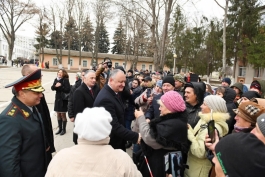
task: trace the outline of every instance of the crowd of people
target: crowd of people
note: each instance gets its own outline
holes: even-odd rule
[[[13,176],[48,176],[92,176],[161,177],[165,176],[182,177],[247,177],[251,176],[262,177],[265,173],[265,163],[262,158],[265,154],[265,80],[254,80],[247,89],[242,80],[231,85],[231,80],[223,77],[221,85],[213,90],[209,83],[202,82],[196,74],[173,74],[161,72],[141,72],[130,70],[126,71],[121,65],[112,68],[110,59],[106,58],[95,70],[86,69],[76,73],[76,80],[74,85],[70,85],[68,73],[63,69],[59,70],[51,88],[55,93],[54,111],[56,112],[58,121],[58,129],[54,134],[63,136],[66,132],[67,118],[67,112],[70,121],[74,123],[73,136],[74,146],[60,151],[52,158],[51,154],[55,151],[50,114],[43,93],[44,89],[41,85],[41,71],[34,65],[23,65],[21,78],[5,87],[13,87],[14,96],[10,104],[0,115],[0,176],[6,177]],[[132,158],[126,152],[127,148],[132,148]]]

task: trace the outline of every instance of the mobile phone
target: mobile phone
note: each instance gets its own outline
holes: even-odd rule
[[[214,143],[215,141],[215,123],[212,116],[213,116],[212,109],[211,111],[211,119],[208,123],[208,134],[211,139],[211,142]]]
[[[146,93],[148,99],[151,95],[151,89],[149,88],[147,88],[147,92]]]
[[[140,105],[136,103],[135,105],[135,109],[139,111],[140,106],[138,106]]]

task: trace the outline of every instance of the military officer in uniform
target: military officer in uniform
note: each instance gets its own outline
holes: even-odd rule
[[[44,90],[41,84],[41,70],[39,69],[29,75],[25,76],[14,82],[6,86],[6,88],[14,86],[17,94],[12,98],[11,102],[0,115],[0,177],[42,177],[45,175],[47,162],[46,157],[46,149],[49,150],[45,140],[45,134],[42,121],[40,114],[35,106],[39,104]]]

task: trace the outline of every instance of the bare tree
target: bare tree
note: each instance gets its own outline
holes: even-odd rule
[[[58,68],[62,68],[62,41],[63,27],[65,20],[65,7],[60,7],[57,2],[59,2],[54,0],[52,3],[52,5],[50,7],[51,11],[50,12],[52,17],[51,21],[52,20],[53,27],[52,30],[53,32],[51,33],[57,33],[53,35],[57,36],[56,37],[56,39],[54,41],[56,47],[55,48],[56,52],[56,56],[59,63]],[[58,27],[58,20],[59,22],[59,30]],[[58,50],[59,47],[59,52]]]
[[[76,23],[77,21],[78,36],[78,40],[79,56],[79,70],[81,70],[81,60],[82,44],[81,46],[83,34],[82,31],[82,26],[86,16],[86,10],[88,6],[87,2],[84,0],[76,0],[75,2],[74,9],[74,13],[75,11],[74,16]]]
[[[109,0],[96,0],[96,2],[92,4],[92,7],[94,11],[95,15],[96,26],[95,35],[95,43],[93,55],[93,60],[91,61],[92,63],[94,59],[96,60],[96,64],[98,64],[98,60],[99,42],[99,32],[100,26],[101,24],[105,24],[107,19],[109,19],[112,15],[111,10],[110,12],[111,3],[110,5]]]
[[[34,15],[39,11],[36,7],[34,3],[31,2],[31,0],[24,1],[16,0],[0,0],[0,20],[1,18],[0,24],[0,28],[8,44],[8,60],[11,61],[14,47],[14,42],[16,38],[15,35],[16,31],[20,28],[22,24],[33,18]]]
[[[117,3],[116,4],[121,6],[132,13],[136,14],[139,18],[140,18],[149,26],[151,33],[152,46],[154,55],[154,62],[155,68],[156,70],[161,69],[163,68],[165,61],[167,39],[168,37],[168,27],[173,8],[177,0],[134,0],[123,2],[125,1],[117,1],[119,0],[113,2]],[[140,15],[138,12],[131,9],[140,9],[141,13],[145,15]],[[128,6],[128,2],[132,8],[127,8]],[[161,14],[162,11],[164,11],[164,14]]]
[[[222,79],[225,75],[226,67],[226,26],[227,18],[228,4],[229,0],[225,0],[226,4],[225,7],[221,6],[219,2],[216,0],[214,0],[218,5],[219,6],[224,10],[224,14],[223,27],[223,52],[222,61],[223,63],[222,70],[221,74],[222,72]]]

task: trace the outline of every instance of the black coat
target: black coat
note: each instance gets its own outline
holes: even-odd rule
[[[154,149],[147,145],[143,142],[141,142],[142,150],[142,156],[140,161],[140,165],[139,167],[143,177],[149,177],[150,175],[149,171],[143,156],[144,154],[148,160],[150,168],[152,172],[154,177],[162,177],[166,176],[165,169],[164,161],[164,157],[168,152],[177,151],[182,151],[183,161],[185,161],[186,157],[189,147],[188,148],[187,127],[187,113],[185,110],[184,112],[168,114],[154,119],[150,121],[150,133],[153,138],[166,149]]]
[[[73,118],[74,117],[73,102],[73,96],[76,89],[81,85],[82,81],[81,79],[78,79],[72,87],[71,85],[71,88],[68,101],[68,116],[69,118]]]
[[[73,96],[73,106],[74,116],[75,118],[77,114],[83,112],[84,109],[88,107],[92,109],[95,99],[97,96],[99,92],[99,88],[97,84],[92,88],[93,94],[93,96],[91,93],[89,89],[85,83],[82,83],[81,86],[76,89]]]
[[[63,78],[59,80],[57,80],[57,77],[54,81],[53,86],[52,84],[51,89],[54,91],[56,91],[54,106],[54,111],[57,112],[67,112],[67,110],[68,100],[63,100],[62,97],[62,93],[69,93],[71,88],[70,87],[69,79],[65,78]],[[61,86],[59,87],[55,87],[56,83],[57,83],[60,82],[61,84]]]
[[[104,107],[111,115],[113,119],[111,123],[112,127],[111,133],[110,136],[110,142],[109,144],[115,149],[121,149],[125,151],[125,145],[126,141],[130,141],[134,143],[136,143],[138,139],[138,133],[129,130],[125,128],[125,117],[124,119],[125,106],[120,98],[119,99],[120,95],[118,93],[118,95],[107,85],[105,85],[100,91],[94,103],[95,108],[96,107]]]
[[[37,108],[39,112],[40,112],[44,127],[46,140],[47,140],[48,146],[50,146],[49,152],[48,150],[47,152],[47,158],[48,164],[51,161],[52,155],[51,153],[55,152],[54,140],[52,124],[50,114],[50,112],[46,102],[44,94],[40,101],[40,104],[36,105]]]
[[[163,94],[162,93],[154,96],[150,106],[146,112],[145,115],[145,117],[151,120],[152,119],[161,117],[160,116],[160,112],[159,108],[160,106],[157,102],[162,96]]]
[[[39,113],[34,114],[26,105],[21,102],[15,97],[13,97],[12,101],[7,107],[0,115],[0,177],[42,177],[45,175],[47,166],[46,154],[45,150],[47,147],[45,139],[44,127],[40,117]]]

